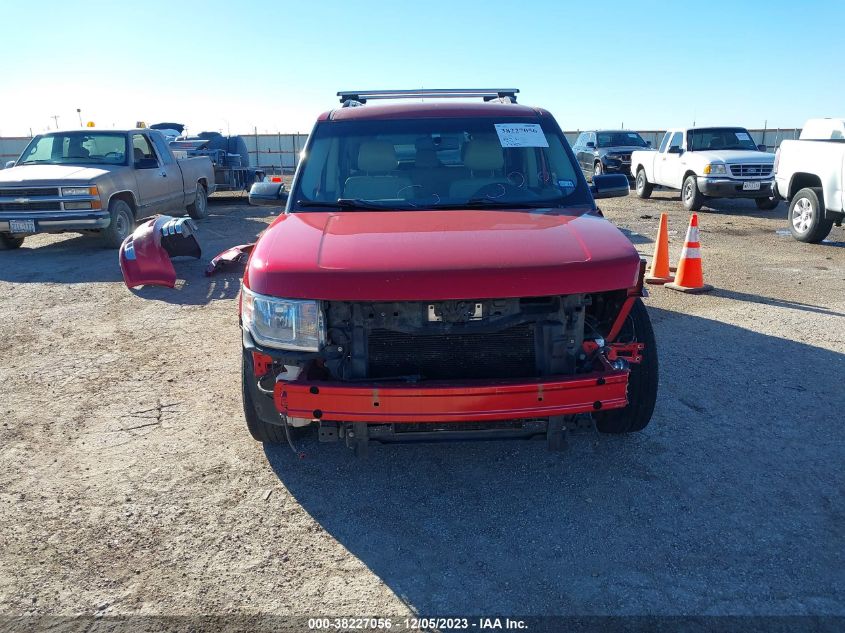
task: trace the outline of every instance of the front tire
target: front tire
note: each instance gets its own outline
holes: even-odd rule
[[[689,211],[696,211],[700,210],[704,202],[704,196],[700,191],[697,185],[697,178],[694,174],[690,174],[684,181],[682,189],[682,200],[685,208]]]
[[[208,217],[208,208],[207,193],[205,188],[201,183],[197,183],[197,187],[194,202],[187,206],[187,211],[190,217],[194,219],[202,219]]]
[[[244,415],[247,427],[252,437],[259,442],[273,444],[287,443],[285,429],[281,424],[281,418],[275,409],[275,405],[271,397],[264,395],[251,386],[255,380],[251,354],[245,350],[242,354],[242,400]],[[311,428],[307,427],[290,427],[291,439],[300,438],[308,434]],[[266,420],[271,416],[279,420],[279,424],[272,424]],[[267,401],[256,402],[256,398],[263,398]]]
[[[25,237],[15,237],[8,233],[0,233],[0,250],[14,250],[20,248],[24,241]]]
[[[641,168],[637,171],[635,184],[637,196],[642,199],[648,199],[651,195],[653,191],[653,185],[647,181],[645,170]]]
[[[601,433],[618,434],[640,431],[649,424],[655,406],[658,388],[658,357],[653,329],[646,309],[641,299],[637,299],[633,305],[627,320],[617,339],[618,342],[639,342],[644,344],[641,363],[631,364],[628,388],[628,405],[623,408],[593,413],[597,428]]]
[[[755,202],[758,209],[765,211],[774,210],[779,204],[780,200],[775,195],[770,197],[762,198],[755,198]]]
[[[105,248],[116,249],[120,247],[123,242],[132,232],[135,226],[135,220],[133,212],[127,203],[122,200],[113,200],[109,206],[109,211],[111,220],[109,226],[101,232],[100,237],[101,243]]]

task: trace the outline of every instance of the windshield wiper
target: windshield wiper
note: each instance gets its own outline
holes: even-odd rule
[[[381,204],[362,199],[341,198],[334,202],[328,201],[324,202],[309,200],[298,200],[296,205],[300,207],[316,207],[353,210],[357,209],[374,210],[392,210],[398,208],[407,208],[405,207],[399,207],[392,205]]]
[[[466,202],[446,205],[441,206],[461,208],[509,208],[513,209],[524,208],[545,208],[560,205],[563,201],[563,197],[558,197],[547,199],[518,201],[512,200],[503,200],[483,197],[481,198],[470,198]],[[435,208],[442,208],[438,204]]]

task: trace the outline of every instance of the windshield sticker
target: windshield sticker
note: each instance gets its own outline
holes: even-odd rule
[[[566,189],[574,189],[575,185],[574,181],[570,180],[559,180],[558,183],[559,187]]]
[[[635,139],[639,138],[639,135],[636,133],[628,133],[628,136],[631,138]]]
[[[539,124],[529,124],[494,124],[502,148],[529,147],[549,147],[548,142]]]
[[[749,141],[751,140],[749,134],[744,132],[736,132],[735,134],[738,140],[743,141]]]

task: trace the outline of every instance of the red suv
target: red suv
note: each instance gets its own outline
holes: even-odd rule
[[[644,265],[630,241],[596,209],[594,198],[629,194],[625,175],[596,176],[590,188],[559,126],[547,110],[516,104],[516,90],[447,90],[338,93],[343,106],[320,116],[310,136],[289,194],[281,190],[286,209],[257,240],[244,275],[240,311],[243,336],[243,399],[247,425],[254,438],[263,442],[290,442],[293,432],[317,425],[321,442],[341,439],[362,454],[371,441],[545,436],[551,448],[560,448],[566,432],[591,416],[600,432],[617,433],[642,430],[650,421],[657,393],[657,356],[651,323],[641,300]],[[372,100],[409,97],[479,98],[478,102],[424,101],[371,105]]]

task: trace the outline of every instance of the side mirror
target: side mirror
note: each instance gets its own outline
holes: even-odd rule
[[[7,161],[5,164],[5,168],[10,168],[15,166],[16,162],[17,161],[11,160],[13,161]]]
[[[679,155],[682,154],[684,150],[680,147],[676,146],[672,146],[668,148],[667,153],[671,154],[675,154]]]
[[[591,148],[595,148],[595,142],[589,141],[586,143],[586,147]]]
[[[590,189],[594,199],[610,198],[615,197],[624,197],[628,195],[630,191],[628,178],[623,174],[605,174],[592,177],[593,182]]]
[[[286,191],[284,183],[268,182],[257,182],[252,185],[249,194],[249,204],[255,206],[271,206],[276,207],[285,205],[290,193]]]
[[[758,146],[757,144],[757,149],[762,152],[768,152],[768,147],[764,144],[759,144]]]
[[[652,147],[652,141],[646,141],[647,148],[648,147]]]
[[[135,169],[154,169],[158,167],[158,161],[154,158],[143,158],[134,162]]]

